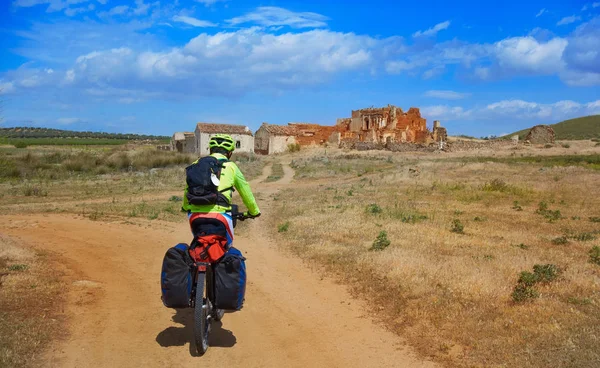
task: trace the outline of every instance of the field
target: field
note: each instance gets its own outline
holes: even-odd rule
[[[272,157],[241,155],[234,159],[250,179],[259,178],[257,199],[264,212],[260,228],[284,250],[288,250],[305,260],[304,267],[317,275],[328,274],[342,284],[349,285],[356,300],[365,300],[363,314],[394,331],[422,356],[449,367],[597,367],[600,363],[598,340],[600,333],[600,223],[600,148],[592,141],[567,142],[571,148],[509,147],[500,151],[431,154],[348,151],[316,148]],[[71,214],[95,223],[158,228],[181,222],[180,208],[184,168],[194,156],[157,151],[150,146],[125,146],[117,147],[0,147],[0,215],[32,214]],[[13,240],[0,238],[0,274],[4,274],[0,310],[11,314],[2,319],[25,318],[24,324],[0,324],[0,336],[8,336],[29,323],[48,325],[48,331],[58,331],[64,321],[56,311],[61,297],[51,297],[25,315],[15,307],[30,294],[11,296],[21,279],[47,276],[48,289],[61,287],[60,266],[52,271],[33,261],[31,254],[20,254]],[[49,336],[32,331],[29,338],[0,352],[0,362],[10,366],[24,366],[39,359],[37,348],[46,342]],[[51,253],[37,262],[60,262]],[[51,318],[41,321],[33,319],[43,310]],[[251,235],[245,223],[240,232],[244,238]],[[288,175],[293,170],[294,180],[290,185]],[[268,164],[270,175],[262,171]]]
[[[431,356],[452,366],[593,367],[600,363],[597,337],[600,333],[599,265],[600,201],[598,154],[582,156],[515,157],[508,151],[487,156],[449,157],[409,155],[334,153],[294,158],[291,162],[298,184],[273,198],[278,204],[278,220],[270,226],[278,231],[278,240],[317,267],[323,267],[344,282],[352,285],[357,296],[368,300],[374,316],[411,341],[424,356]]]

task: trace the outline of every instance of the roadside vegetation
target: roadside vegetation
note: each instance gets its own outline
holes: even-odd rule
[[[318,157],[295,156],[292,165],[301,184],[277,195],[275,220],[270,226],[279,242],[316,265],[320,265],[351,286],[360,298],[367,299],[373,316],[380,319],[409,340],[422,354],[453,366],[574,367],[596,367],[600,361],[596,337],[600,333],[599,252],[600,226],[592,220],[600,217],[599,156],[511,157],[468,157],[441,159],[434,155],[428,157],[407,155],[392,156],[365,154],[335,154]]]
[[[177,221],[181,219],[180,211],[185,180],[184,168],[197,158],[196,155],[157,150],[151,146],[127,146],[116,147],[43,147],[22,149],[10,148],[0,148],[0,213],[35,212],[76,213],[97,220],[139,218]],[[249,180],[260,175],[264,166],[262,157],[251,154],[236,154],[233,158]]]

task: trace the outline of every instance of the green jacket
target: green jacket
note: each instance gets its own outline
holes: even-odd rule
[[[248,211],[251,215],[258,215],[260,211],[249,185],[242,172],[234,162],[228,161],[223,164],[220,179],[220,183],[218,189],[220,191],[230,188],[235,188],[239,193],[245,206],[247,207]],[[183,199],[183,210],[192,212],[209,213],[222,213],[231,210],[231,206],[226,207],[218,205],[195,205],[188,203],[187,197],[188,187],[186,183]],[[234,189],[221,192],[227,199],[230,204]],[[226,160],[227,157],[218,153],[210,154],[219,160]],[[198,161],[197,159],[194,163]]]

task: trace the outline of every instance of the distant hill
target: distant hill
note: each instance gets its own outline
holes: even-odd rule
[[[600,115],[593,115],[589,116],[566,120],[549,126],[554,129],[557,140],[580,140],[596,138],[600,138]],[[527,135],[531,127],[505,136],[504,138],[508,138],[514,135],[518,135],[521,140]]]
[[[171,137],[163,136],[130,134],[83,131],[75,131],[46,128],[32,127],[14,127],[10,128],[0,128],[0,138],[22,139],[25,138],[77,138],[100,139],[133,140],[140,141],[138,140],[168,141]]]

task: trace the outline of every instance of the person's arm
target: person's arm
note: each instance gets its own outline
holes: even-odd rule
[[[234,168],[234,187],[239,193],[241,197],[244,204],[248,209],[249,215],[256,216],[260,214],[260,210],[257,204],[249,184],[240,169],[233,162]]]
[[[183,198],[182,211],[189,211],[189,205],[187,197],[188,188],[187,183],[183,194]]]

